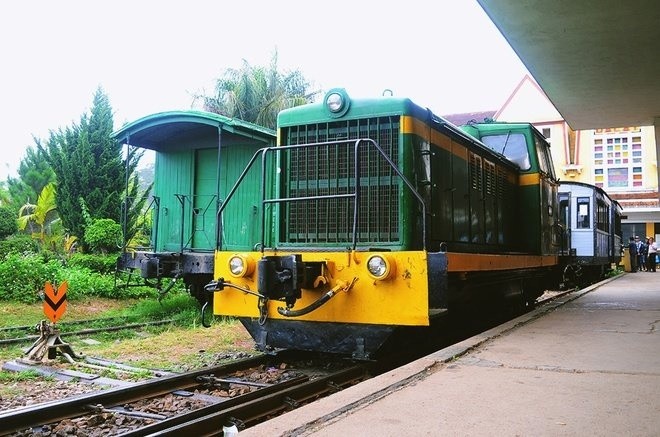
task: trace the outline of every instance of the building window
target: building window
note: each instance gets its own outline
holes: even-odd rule
[[[551,129],[549,128],[543,128],[542,131],[542,135],[548,140],[552,139],[551,138]]]
[[[642,146],[641,127],[628,127],[626,128],[600,129],[594,130],[594,139],[592,156],[594,161],[594,181],[597,186],[607,189],[626,191],[630,189],[643,187],[643,177],[640,165],[643,159]]]

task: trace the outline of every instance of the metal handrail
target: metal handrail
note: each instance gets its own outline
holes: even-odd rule
[[[149,231],[149,246],[143,247],[145,246],[129,246],[130,238],[126,235],[128,231],[127,227],[128,225],[128,204],[131,199],[135,200],[138,197],[128,197],[123,200],[121,205],[122,211],[121,215],[123,240],[122,252],[126,252],[130,248],[136,248],[149,250],[155,248],[157,243],[158,229],[158,222],[160,207],[160,198],[157,196],[150,196],[151,200],[140,215],[140,216],[145,217],[151,213],[154,217],[151,228]]]
[[[364,143],[368,143],[376,149],[400,178],[418,201],[422,209],[422,238],[423,250],[426,250],[426,205],[421,195],[417,192],[412,184],[383,150],[377,142],[369,138],[363,138],[354,140],[341,140],[262,148],[256,151],[218,209],[217,216],[218,227],[217,231],[218,237],[218,250],[222,250],[222,223],[221,216],[226,206],[260,155],[261,157],[261,201],[262,205],[260,222],[261,228],[261,240],[260,245],[262,254],[265,249],[266,204],[282,203],[311,200],[354,198],[352,240],[352,251],[356,250],[357,244],[359,209],[360,183],[359,147]],[[285,151],[297,149],[318,147],[354,143],[354,171],[355,189],[354,193],[300,197],[292,198],[276,198],[266,199],[267,154],[271,152],[279,153]]]
[[[209,244],[213,244],[206,233],[205,223],[202,223],[202,227],[199,229],[196,225],[195,217],[198,216],[204,217],[204,215],[210,208],[213,202],[217,200],[217,196],[214,194],[198,194],[196,195],[174,194],[181,206],[181,214],[180,237],[179,245],[180,247],[180,252],[187,250],[192,250],[192,241],[195,235],[199,232],[206,238]],[[204,208],[202,208],[202,214],[197,213],[193,207],[195,199],[203,198],[208,196],[209,200]],[[188,204],[190,208],[190,234],[186,242],[184,244],[184,237],[186,221],[186,204]]]

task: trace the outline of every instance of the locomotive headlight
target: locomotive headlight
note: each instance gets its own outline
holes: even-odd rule
[[[377,280],[384,280],[388,279],[394,275],[395,269],[395,264],[391,258],[385,255],[379,254],[374,254],[369,257],[367,261],[367,269],[371,277]]]
[[[333,88],[325,94],[324,100],[324,104],[326,115],[333,118],[339,118],[344,116],[349,110],[351,102],[349,97],[344,88]]]
[[[249,256],[241,255],[234,255],[228,260],[228,265],[231,275],[235,277],[242,277],[249,276],[254,270],[255,265],[254,261]]]
[[[337,92],[330,92],[326,97],[326,104],[329,110],[334,113],[339,112],[343,108],[344,102],[343,96]]]

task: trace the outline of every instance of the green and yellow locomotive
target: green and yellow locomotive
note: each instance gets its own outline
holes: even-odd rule
[[[350,99],[344,89],[332,89],[321,102],[285,110],[278,115],[278,147],[265,147],[256,153],[217,211],[220,228],[228,210],[238,230],[256,225],[259,236],[248,244],[233,244],[230,229],[222,229],[215,256],[215,280],[205,288],[214,293],[213,314],[238,317],[262,350],[285,348],[346,354],[365,359],[374,355],[397,330],[431,325],[436,318],[458,306],[490,299],[505,300],[521,307],[534,302],[557,274],[559,245],[557,187],[548,144],[531,124],[473,124],[460,129],[406,98]],[[235,212],[243,210],[242,222]]]

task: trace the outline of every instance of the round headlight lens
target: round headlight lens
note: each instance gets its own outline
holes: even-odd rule
[[[338,112],[342,109],[344,104],[343,97],[338,93],[332,93],[327,96],[326,100],[326,104],[329,110],[334,113]]]
[[[236,256],[232,256],[229,261],[229,265],[230,273],[235,276],[243,276],[246,269],[246,265],[245,261],[242,257]]]
[[[379,256],[372,256],[368,261],[367,268],[371,275],[377,278],[382,278],[387,275],[388,268],[387,263],[385,259]]]

